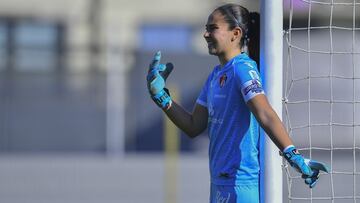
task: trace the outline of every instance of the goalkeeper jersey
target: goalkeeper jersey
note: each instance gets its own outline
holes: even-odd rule
[[[208,132],[210,140],[209,149],[209,164],[211,179],[211,183],[218,185],[251,185],[258,184],[259,180],[259,125],[256,119],[249,109],[246,104],[247,101],[259,94],[264,94],[257,68],[256,62],[249,58],[247,54],[242,53],[235,57],[222,67],[219,65],[215,67],[205,83],[196,102],[208,109]]]

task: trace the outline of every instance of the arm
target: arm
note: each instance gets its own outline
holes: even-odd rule
[[[320,171],[324,171],[328,173],[331,170],[323,163],[308,159],[304,159],[301,154],[297,151],[284,127],[281,121],[273,109],[268,102],[266,96],[263,94],[259,94],[247,102],[248,107],[255,116],[261,126],[271,139],[281,151],[283,156],[284,156],[291,166],[295,168],[298,172],[302,173],[302,177],[305,179],[305,183],[309,185],[310,189],[314,187],[318,180]]]
[[[171,99],[169,91],[165,87],[165,83],[167,78],[173,69],[173,65],[170,63],[166,64],[160,64],[161,52],[157,52],[155,55],[153,60],[149,67],[147,78],[147,86],[151,97],[156,104],[164,111],[171,121],[192,138],[198,135],[206,129],[208,116],[207,108],[198,104],[196,104],[194,109],[192,113],[186,111],[179,105]]]
[[[270,105],[265,95],[263,94],[259,94],[252,99],[247,102],[247,104],[251,111],[254,115],[258,121],[261,126],[278,148],[282,151],[288,146],[293,145],[293,144],[281,121],[274,110]]]
[[[176,126],[182,130],[190,137],[195,137],[205,130],[207,126],[208,114],[207,108],[204,107],[196,103],[194,109],[192,113],[190,113],[185,110],[179,105],[175,102],[173,101],[171,106],[168,110],[164,110],[164,111],[168,117]]]

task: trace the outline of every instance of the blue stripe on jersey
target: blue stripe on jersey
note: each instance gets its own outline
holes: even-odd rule
[[[259,136],[259,125],[257,121],[246,105],[246,101],[252,98],[258,94],[263,94],[261,83],[256,63],[244,53],[242,53],[231,60],[222,68],[217,65],[209,76],[196,102],[208,109],[208,129],[210,141],[209,150],[209,165],[212,183],[218,185],[241,185],[258,184],[259,178],[259,152],[258,148]]]

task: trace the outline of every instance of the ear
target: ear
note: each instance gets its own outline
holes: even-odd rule
[[[234,41],[238,39],[240,40],[242,37],[243,33],[241,28],[239,27],[235,27],[233,30],[233,34],[232,41]]]

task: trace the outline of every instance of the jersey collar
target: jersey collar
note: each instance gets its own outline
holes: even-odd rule
[[[243,52],[238,55],[234,57],[230,60],[229,60],[222,68],[220,64],[216,66],[216,72],[220,72],[228,70],[231,66],[232,68],[232,66],[234,62],[247,57],[249,56],[244,52]]]

